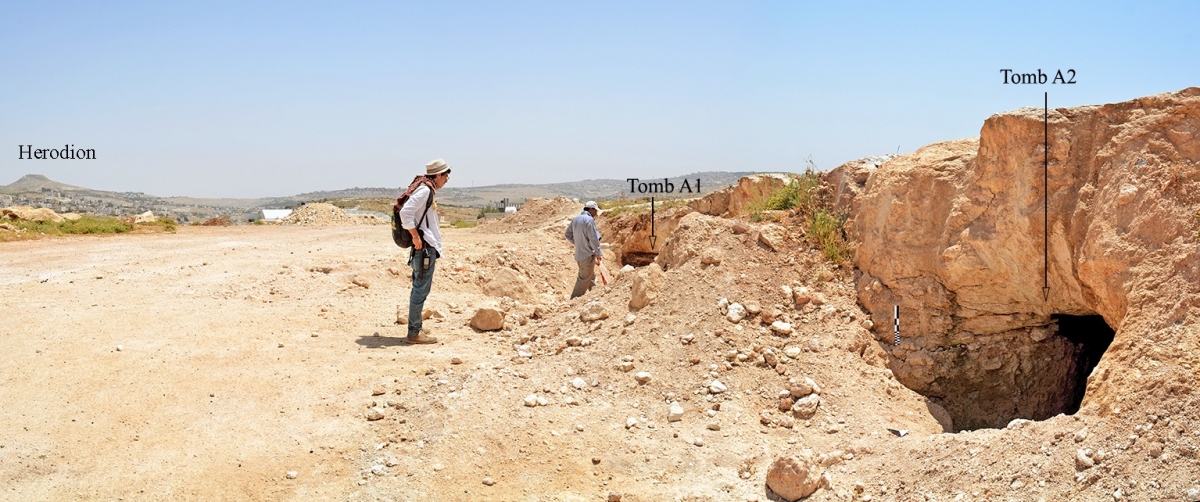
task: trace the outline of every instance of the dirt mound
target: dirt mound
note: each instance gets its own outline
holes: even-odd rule
[[[48,208],[33,208],[29,206],[14,206],[0,209],[0,219],[31,221],[36,222],[59,222],[64,221],[64,218]]]
[[[904,384],[944,403],[960,428],[1001,427],[1017,418],[1042,419],[1062,413],[1109,417],[1142,405],[1171,408],[1185,404],[1196,387],[1195,354],[1200,350],[1195,305],[1200,304],[1200,254],[1197,250],[1195,210],[1200,201],[1200,145],[1193,132],[1200,129],[1200,87],[1121,103],[1049,111],[1048,202],[1044,197],[1043,109],[1023,109],[993,116],[984,123],[980,138],[935,144],[894,159],[856,179],[845,181],[851,170],[833,174],[838,186],[854,184],[862,188],[857,200],[844,204],[855,209],[847,229],[861,241],[854,263],[863,272],[858,284],[860,301],[877,319],[891,319],[894,305],[901,309],[901,343],[887,343],[895,373]],[[881,321],[875,331],[880,340],[892,342],[892,324]]]
[[[552,199],[540,198],[528,198],[518,211],[498,219],[485,221],[478,227],[478,231],[489,233],[519,233],[560,227],[564,229],[569,220],[582,211],[583,203],[561,196]]]
[[[333,226],[344,225],[380,225],[388,223],[372,215],[364,214],[351,214],[336,206],[326,203],[308,203],[297,208],[289,215],[281,220],[281,224],[288,225]]]
[[[231,226],[231,220],[229,216],[219,216],[207,220],[200,224],[202,226]]]

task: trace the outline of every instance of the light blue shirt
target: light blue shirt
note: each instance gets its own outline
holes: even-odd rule
[[[600,234],[596,226],[594,218],[586,211],[573,219],[567,228],[565,235],[566,239],[573,242],[575,246],[575,261],[583,261],[591,257],[602,256],[602,251],[600,245]]]

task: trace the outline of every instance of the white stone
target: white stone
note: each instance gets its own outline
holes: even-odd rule
[[[781,321],[775,321],[770,326],[771,330],[775,332],[780,334],[789,335],[792,331],[792,325],[789,323]]]
[[[547,398],[543,396],[539,396],[536,398],[536,402],[538,406],[546,406],[549,402]]]
[[[625,326],[629,326],[633,324],[636,320],[636,315],[631,313],[626,316],[624,320],[624,324]]]
[[[795,346],[790,346],[785,349],[785,353],[788,357],[793,359],[798,358],[802,351],[801,347]]]
[[[728,390],[727,386],[718,380],[713,380],[709,385],[709,391],[713,394],[717,394],[722,393]]]
[[[1077,450],[1075,457],[1075,462],[1077,470],[1083,470],[1092,467],[1095,463],[1092,457],[1092,450],[1089,448],[1083,448]]]
[[[796,400],[792,407],[793,414],[798,418],[804,419],[811,418],[816,412],[821,402],[820,396],[816,394],[810,394]]]
[[[704,439],[701,437],[696,437],[693,442],[694,445],[699,447],[700,446],[704,446]]]
[[[674,422],[681,421],[684,414],[684,408],[677,402],[672,402],[670,405],[668,415],[668,422]]]
[[[571,384],[574,388],[582,390],[587,387],[587,383],[584,379],[580,377],[575,377],[571,382]]]
[[[648,372],[642,371],[644,372],[639,372],[635,374],[635,379],[639,384],[643,384],[647,383],[652,379],[652,375]]]
[[[735,302],[729,305],[728,307],[726,316],[728,320],[734,323],[738,323],[746,317],[746,309],[740,304]]]
[[[299,476],[297,471],[287,471],[286,474],[286,478],[289,479],[295,479]]]
[[[538,405],[538,396],[535,394],[531,394],[526,396],[523,401],[525,406],[530,407],[534,407]]]
[[[625,427],[626,429],[630,429],[637,426],[638,422],[637,418],[635,417],[630,417],[626,419]]]

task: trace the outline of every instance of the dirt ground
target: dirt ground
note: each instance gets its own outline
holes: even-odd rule
[[[396,324],[397,306],[406,309],[410,271],[384,227],[183,227],[175,234],[61,238],[0,244],[0,500],[509,500],[536,501],[777,500],[763,480],[777,456],[811,448],[832,482],[810,500],[1111,500],[1115,491],[1132,500],[1181,500],[1197,482],[1196,442],[1200,432],[1174,424],[1161,410],[1130,410],[1118,424],[1065,416],[998,429],[947,434],[934,416],[938,408],[895,381],[855,302],[852,273],[823,263],[817,253],[798,245],[779,253],[732,232],[701,236],[720,263],[702,264],[698,257],[668,271],[659,299],[637,312],[628,309],[633,273],[568,302],[576,268],[558,214],[542,228],[443,229],[446,246],[426,308],[441,315],[425,322],[441,344],[413,347],[402,342],[405,327]],[[820,387],[821,406],[810,419],[796,418],[779,403],[789,388],[809,377]],[[757,317],[731,323],[718,308],[720,298],[780,314],[796,331],[782,336]],[[520,273],[524,299],[487,296],[484,287],[504,268]],[[505,330],[481,333],[468,326],[473,313],[488,305],[509,312]],[[780,288],[806,286],[824,297],[823,305],[793,306]],[[1109,448],[1109,459],[1085,470],[1076,467],[1080,447]],[[1136,423],[1142,437],[1162,434],[1155,456],[1125,438]],[[595,300],[608,318],[585,323],[579,316]],[[668,420],[671,402],[684,409],[679,421]],[[374,407],[384,418],[367,420]]]

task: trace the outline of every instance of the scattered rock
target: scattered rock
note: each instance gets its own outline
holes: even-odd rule
[[[365,289],[370,289],[370,284],[369,280],[364,277],[360,276],[356,276],[350,281],[355,285],[361,287]]]
[[[715,394],[719,394],[724,392],[727,390],[727,386],[718,380],[713,380],[709,385],[708,389],[710,393]]]
[[[372,396],[377,396],[382,395],[386,393],[386,390],[382,387],[374,387],[372,391]]]
[[[634,314],[630,313],[625,317],[624,322],[623,321],[624,326],[629,326],[633,324],[636,320],[637,316]]]
[[[640,384],[644,384],[648,383],[652,379],[652,375],[648,372],[642,371],[644,372],[638,372],[635,376],[635,380]]]
[[[538,396],[535,394],[530,394],[524,398],[523,402],[526,407],[533,407],[538,406]]]
[[[1074,434],[1074,442],[1079,443],[1086,439],[1088,435],[1088,427],[1083,427],[1085,428],[1081,429]]]
[[[792,325],[789,323],[781,321],[774,321],[770,326],[771,330],[777,333],[784,335],[790,335],[792,331]]]
[[[777,252],[785,250],[785,244],[788,233],[785,228],[777,224],[766,224],[761,227],[758,240],[772,250]]]
[[[813,295],[807,287],[800,287],[792,290],[791,294],[793,302],[796,307],[800,307],[806,305],[813,299]]]
[[[285,475],[286,479],[296,479],[298,476],[298,472],[296,471],[287,471]]]
[[[571,381],[571,385],[578,390],[582,390],[587,387],[587,383],[584,379],[580,377],[576,377]]]
[[[471,327],[481,331],[496,331],[504,328],[504,313],[494,308],[479,308],[472,318],[470,323]]]
[[[637,418],[635,417],[628,417],[625,423],[625,427],[626,429],[630,429],[637,426],[638,422]]]
[[[600,320],[607,319],[609,315],[601,302],[594,301],[588,303],[580,313],[580,320],[587,322],[592,322]]]
[[[701,266],[707,266],[720,265],[722,260],[717,250],[713,248],[708,248],[703,251],[701,255]]]
[[[450,362],[455,365],[462,364],[463,360],[459,357],[452,357]]]
[[[820,396],[816,394],[810,394],[796,400],[791,409],[796,418],[805,419],[811,418],[816,412],[821,402]]]
[[[495,480],[493,478],[489,477],[485,477],[484,479],[483,477],[482,483],[486,486],[492,486],[495,484]]]
[[[376,421],[380,420],[384,418],[384,409],[377,407],[373,407],[366,413],[366,417],[368,421]]]
[[[674,422],[681,421],[684,414],[684,408],[677,402],[672,402],[669,407],[668,418],[667,417],[668,422]]]
[[[696,446],[704,446],[704,439],[701,437],[697,437],[693,440],[693,444]]]
[[[738,303],[734,302],[728,306],[726,316],[728,320],[734,323],[738,323],[746,317],[746,309]]]
[[[1089,448],[1082,448],[1077,450],[1075,457],[1075,463],[1077,470],[1084,470],[1094,466],[1095,463],[1092,457],[1093,450]]]

